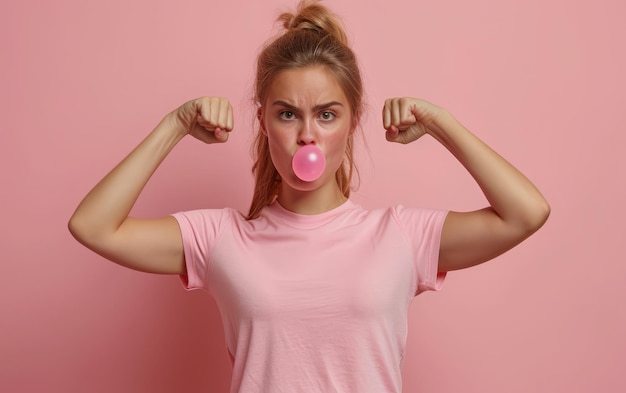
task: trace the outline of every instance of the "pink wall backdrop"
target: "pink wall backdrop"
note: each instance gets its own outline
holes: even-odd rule
[[[385,143],[379,114],[383,100],[390,96],[417,95],[450,109],[458,118],[533,179],[552,204],[553,214],[545,227],[523,244],[486,265],[450,274],[443,292],[421,295],[413,304],[404,374],[405,392],[622,392],[626,386],[625,258],[622,251],[625,215],[624,134],[626,3],[616,0],[410,1],[326,1],[343,16],[362,65],[370,108],[360,149],[361,186],[354,200],[370,208],[395,203],[462,210],[482,207],[486,201],[460,165],[432,139],[405,146]],[[0,242],[0,392],[226,392],[230,373],[218,311],[207,293],[183,291],[176,277],[142,274],[119,267],[86,250],[71,238],[65,223],[84,194],[152,129],[162,116],[186,100],[203,95],[229,96],[236,109],[236,129],[227,145],[209,146],[185,139],[161,167],[139,201],[133,214],[150,216],[203,207],[231,206],[246,210],[251,195],[250,154],[253,119],[249,98],[255,54],[271,30],[276,11],[294,5],[291,1],[30,0],[0,3],[0,196],[3,209]]]

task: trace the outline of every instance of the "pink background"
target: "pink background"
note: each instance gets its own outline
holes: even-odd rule
[[[354,200],[370,208],[395,203],[462,210],[482,207],[486,202],[469,176],[444,149],[428,138],[406,147],[384,142],[379,112],[385,97],[410,95],[422,97],[447,108],[534,181],[550,201],[554,212],[544,228],[520,246],[486,265],[450,274],[442,293],[421,295],[413,305],[404,376],[406,392],[559,392],[622,391],[626,385],[625,260],[619,246],[624,243],[624,142],[626,3],[617,0],[543,1],[470,1],[348,0],[326,2],[343,16],[362,65],[370,110],[363,128],[367,145],[359,143],[362,184]],[[188,99],[203,95],[227,95],[236,107],[236,128],[228,145],[211,146],[185,139],[159,170],[136,205],[135,215],[150,216],[203,207],[231,206],[246,210],[251,193],[249,146],[253,121],[250,98],[254,57],[271,29],[276,10],[292,5],[294,1],[84,0],[2,2],[0,6],[0,104],[2,130],[0,137],[1,250],[0,392],[225,392],[230,374],[219,317],[212,299],[203,292],[185,293],[176,277],[141,274],[107,262],[76,243],[65,228],[70,214],[87,191],[150,131],[166,113]]]

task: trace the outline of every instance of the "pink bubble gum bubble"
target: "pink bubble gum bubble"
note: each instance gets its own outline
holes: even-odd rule
[[[321,176],[324,171],[326,162],[323,152],[315,145],[306,145],[297,150],[292,160],[292,167],[295,174],[301,181],[311,182],[316,180]]]

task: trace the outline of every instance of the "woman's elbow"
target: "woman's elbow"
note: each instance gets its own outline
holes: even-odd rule
[[[529,236],[541,228],[545,224],[549,217],[551,213],[551,207],[547,200],[543,199],[537,201],[527,214],[525,227],[527,232]]]
[[[75,213],[68,222],[67,226],[70,233],[78,242],[84,245],[89,248],[94,243],[97,236],[92,227],[87,223],[82,218]]]
[[[76,240],[82,244],[86,244],[86,237],[87,239],[86,231],[83,224],[82,226],[79,220],[74,214],[68,222],[67,226],[70,233]]]

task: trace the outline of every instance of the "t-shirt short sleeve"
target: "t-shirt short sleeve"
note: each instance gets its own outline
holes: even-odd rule
[[[220,225],[224,217],[224,211],[215,209],[206,209],[202,210],[194,210],[186,212],[179,212],[171,215],[177,220],[181,233],[184,251],[186,270],[186,275],[181,275],[181,280],[184,287],[188,290],[201,289],[209,290],[207,282],[210,259],[212,249],[219,232]]]
[[[417,286],[416,295],[429,290],[437,291],[441,289],[446,273],[438,271],[439,253],[442,230],[444,222],[448,212],[443,210],[416,208],[409,208],[402,206],[395,206],[394,213],[412,248],[414,253],[414,257],[413,262],[416,275]]]

